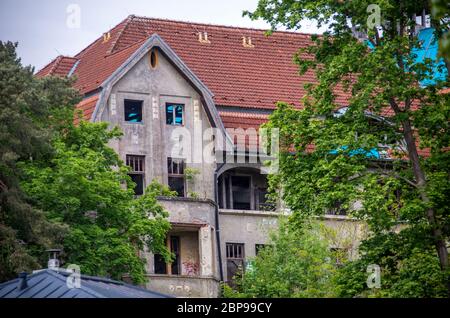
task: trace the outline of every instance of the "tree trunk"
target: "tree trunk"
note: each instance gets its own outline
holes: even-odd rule
[[[430,201],[426,192],[426,178],[420,163],[412,127],[409,119],[402,122],[404,137],[407,145],[407,149],[410,161],[412,165],[413,171],[419,191],[421,200],[427,205],[428,205]],[[444,271],[448,269],[448,253],[445,239],[442,234],[442,230],[437,222],[434,209],[430,208],[427,208],[427,218],[431,227],[432,235],[438,255],[441,268]]]

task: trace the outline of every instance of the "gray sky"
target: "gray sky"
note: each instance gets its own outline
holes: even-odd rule
[[[131,14],[142,16],[208,23],[259,28],[268,28],[268,24],[262,21],[252,21],[246,17],[242,17],[243,10],[254,10],[259,0],[0,0],[0,40],[5,41],[9,40],[19,42],[18,52],[24,65],[34,65],[37,71],[58,55],[65,55],[72,56],[80,51],[103,33],[110,29]],[[301,32],[316,33],[320,31],[311,22],[305,22]],[[79,28],[73,18],[76,13],[72,8],[80,8]],[[78,7],[69,6],[73,4]]]

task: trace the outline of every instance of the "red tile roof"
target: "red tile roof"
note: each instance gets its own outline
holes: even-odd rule
[[[46,66],[38,72],[37,71],[36,76],[41,77],[49,75],[60,76],[67,76],[70,72],[78,60],[79,59],[75,58],[64,56],[59,56],[56,58]]]
[[[75,86],[82,94],[92,93],[144,43],[152,34],[157,33],[214,94],[215,104],[219,107],[222,120],[226,128],[258,128],[263,123],[267,121],[268,115],[254,113],[259,110],[274,110],[276,101],[283,101],[301,107],[300,100],[305,94],[304,84],[317,82],[312,71],[300,76],[298,72],[298,67],[293,61],[293,56],[298,50],[312,44],[311,35],[292,32],[275,32],[267,37],[264,30],[148,18],[131,15],[109,31],[109,39],[105,41],[103,35],[75,56],[71,57],[59,56],[37,73],[37,76],[55,75],[66,76],[72,71],[77,78]],[[89,119],[93,112],[99,95],[90,95],[77,106],[82,111],[84,119]],[[346,106],[351,94],[344,92],[340,87],[336,91],[338,105]],[[210,43],[199,43],[198,32],[207,32]],[[243,36],[251,38],[254,47],[243,47]],[[227,109],[238,107],[240,111],[222,111],[225,105]],[[392,115],[392,109],[385,108],[384,115]],[[303,53],[302,58],[310,58]]]
[[[97,94],[90,97],[83,99],[77,106],[77,110],[81,111],[82,118],[85,120],[89,120],[95,109],[96,104],[99,98],[99,94]]]
[[[103,35],[73,58],[79,61],[74,73],[78,78],[74,86],[84,94],[96,90],[114,71],[154,33],[158,34],[202,81],[213,92],[216,105],[274,109],[276,101],[284,101],[300,106],[300,99],[306,94],[303,85],[315,81],[314,74],[309,72],[302,76],[298,76],[298,68],[293,61],[293,57],[299,48],[311,45],[311,35],[291,32],[275,32],[270,36],[266,36],[264,30],[212,25],[130,16],[110,31],[110,41],[104,41]],[[57,62],[53,61],[37,74],[42,75],[54,74],[61,75],[62,69],[53,65]],[[198,32],[208,32],[209,44],[199,43]],[[348,95],[339,90],[337,102],[345,106]],[[244,47],[242,37],[251,37],[254,47]]]

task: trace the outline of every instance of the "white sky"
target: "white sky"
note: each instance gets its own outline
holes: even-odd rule
[[[248,18],[241,15],[244,10],[254,10],[259,0],[113,0],[0,0],[0,40],[19,42],[18,52],[24,65],[34,65],[37,71],[58,55],[65,55],[72,56],[80,51],[106,31],[110,29],[131,14],[142,16],[198,22],[268,29],[269,25],[262,21],[252,21]],[[76,4],[80,9],[80,21],[79,28],[70,28],[70,15],[67,11],[70,4]],[[323,30],[319,30],[310,22],[305,22],[300,32],[317,33]]]

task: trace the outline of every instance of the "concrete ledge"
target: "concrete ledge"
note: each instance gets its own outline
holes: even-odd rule
[[[278,217],[284,214],[277,212],[271,211],[251,210],[242,210],[224,209],[220,209],[219,212],[221,214],[235,215],[256,216],[277,217]]]
[[[345,215],[336,215],[326,214],[322,216],[317,216],[315,217],[321,220],[326,220],[343,221],[351,221],[355,222],[360,221],[359,219]]]
[[[175,275],[147,274],[149,281],[146,285],[147,289],[163,292],[166,294],[178,297],[189,297],[212,298],[216,298],[219,296],[220,288],[219,280],[211,276],[197,276]]]
[[[194,198],[184,197],[172,197],[158,196],[157,199],[163,201],[183,202],[202,203],[204,203],[212,205],[214,207],[216,206],[215,202],[213,200],[209,199]]]

